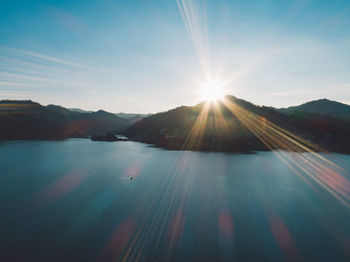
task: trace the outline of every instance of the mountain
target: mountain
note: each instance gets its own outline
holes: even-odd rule
[[[232,96],[226,96],[225,103],[220,101],[216,104],[210,104],[202,103],[195,106],[184,106],[165,112],[152,115],[137,122],[122,133],[132,140],[154,144],[163,148],[208,151],[248,151],[273,149],[291,149],[305,145],[312,144],[315,149],[322,149],[341,152],[350,152],[350,141],[348,137],[350,130],[350,122],[331,116],[299,111],[289,114],[285,114],[268,107],[261,107]],[[294,136],[298,136],[299,144],[292,142]]]
[[[114,114],[120,118],[127,119],[130,124],[132,124],[146,117],[151,115],[152,114],[148,114],[124,113],[120,112],[122,113],[116,113]],[[67,109],[73,112],[84,113],[94,113],[94,111],[88,111],[77,108],[69,108]]]
[[[298,111],[313,113],[321,114],[340,118],[349,119],[350,119],[350,106],[339,102],[333,101],[326,99],[321,99],[313,101],[312,101],[302,104],[298,106],[294,106],[286,108],[282,108],[278,111],[289,114]]]
[[[93,111],[83,110],[79,108],[69,108],[67,109],[73,112],[84,113],[91,113],[95,111]]]
[[[183,106],[167,111],[148,116],[132,124],[133,118],[144,116],[136,114],[123,119],[115,114],[100,110],[96,112],[77,112],[55,105],[43,106],[33,101],[12,101],[8,100],[0,101],[0,140],[17,139],[57,139],[73,137],[85,137],[94,134],[105,134],[109,132],[123,134],[131,140],[153,144],[160,147],[177,150],[179,149],[205,151],[250,152],[256,150],[266,150],[277,149],[305,151],[305,146],[314,150],[325,150],[346,153],[350,153],[350,126],[349,115],[345,113],[348,106],[337,102],[326,100],[311,101],[311,105],[328,104],[327,110],[323,115],[321,106],[317,112],[297,110],[286,112],[269,107],[255,105],[247,101],[231,96],[226,96],[224,100],[213,103],[203,103],[193,106]],[[342,112],[341,117],[335,117],[329,112],[337,112],[337,116]]]
[[[123,118],[127,119],[129,122],[133,124],[134,123],[142,119],[151,115],[153,114],[139,114],[123,113],[116,113],[117,116]]]
[[[0,102],[0,139],[57,139],[71,137],[82,137],[91,135],[95,133],[105,133],[111,130],[130,125],[130,122],[113,114],[101,110],[93,113],[83,113],[75,112],[59,106],[53,105],[43,106],[35,102],[29,101],[16,101],[4,100]]]
[[[112,113],[107,112],[102,110],[98,110],[100,111],[89,113],[85,113],[72,116],[72,122],[82,130],[83,134],[91,135],[97,133],[105,133],[118,128],[124,127],[130,125],[130,121],[126,119],[121,118]]]

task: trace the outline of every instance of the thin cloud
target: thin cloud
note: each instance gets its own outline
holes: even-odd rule
[[[6,50],[8,50],[12,52],[17,53],[36,58],[47,61],[65,65],[71,66],[76,68],[92,70],[96,70],[95,69],[86,65],[78,63],[68,60],[66,60],[59,58],[47,55],[21,49],[3,46],[0,46],[1,47]]]

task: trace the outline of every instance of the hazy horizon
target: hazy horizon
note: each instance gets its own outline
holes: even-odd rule
[[[202,100],[199,94],[202,83],[212,78],[225,84],[225,93],[238,97],[259,105],[282,107],[298,105],[308,101],[323,98],[350,104],[350,76],[348,72],[350,65],[350,1],[293,1],[289,3],[277,1],[185,1],[129,1],[125,2],[108,0],[98,1],[60,1],[38,0],[29,2],[16,0],[3,2],[0,12],[0,99],[30,99],[45,105],[52,104],[88,110],[102,109],[110,112],[153,113],[184,105],[194,105]]]

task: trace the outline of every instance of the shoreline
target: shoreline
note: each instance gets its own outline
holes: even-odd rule
[[[237,154],[255,154],[261,152],[268,152],[279,151],[295,153],[315,153],[330,154],[335,153],[345,155],[350,155],[350,151],[320,150],[313,150],[310,152],[306,150],[302,151],[295,151],[278,148],[272,150],[267,148],[263,149],[264,148],[245,150],[215,150],[201,149],[189,148],[181,147],[183,148],[175,147],[169,147],[159,144],[141,141],[133,139],[129,139],[128,141],[113,141],[114,142],[134,142],[143,144],[147,145],[152,148],[156,148],[168,151],[182,151],[197,152],[214,153]],[[89,136],[84,136],[80,137],[76,137],[54,138],[25,138],[21,139],[17,138],[11,139],[6,139],[0,140],[0,144],[3,142],[15,142],[36,141],[46,141],[59,142],[72,139],[87,139],[90,141],[95,143],[98,142],[108,143],[112,141],[92,141]]]

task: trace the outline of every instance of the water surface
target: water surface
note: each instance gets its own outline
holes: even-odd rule
[[[300,260],[309,261],[346,261],[350,259],[350,209],[321,186],[306,182],[279,159],[275,152],[262,152],[254,154],[232,154],[177,151],[168,151],[133,142],[94,142],[84,139],[71,139],[63,141],[13,141],[0,143],[0,210],[1,214],[0,261],[116,261],[120,259],[146,261],[247,261],[251,260],[268,261]],[[350,155],[330,154],[324,156],[344,168],[340,174],[344,181],[349,182]]]

